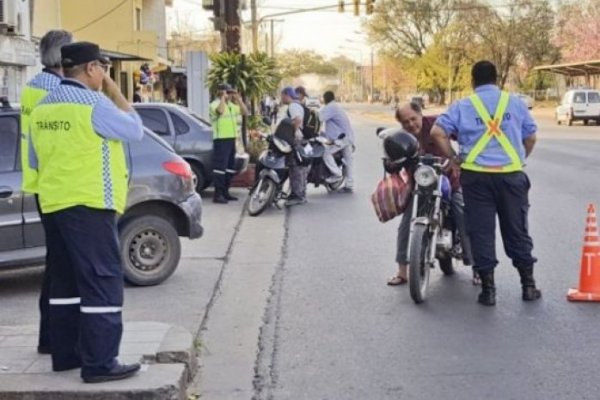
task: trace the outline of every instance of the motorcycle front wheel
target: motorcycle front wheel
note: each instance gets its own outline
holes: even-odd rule
[[[419,304],[424,302],[426,298],[428,289],[431,266],[427,259],[430,251],[431,241],[430,234],[427,226],[423,225],[415,225],[411,238],[409,268],[409,285],[411,297],[415,303]]]
[[[247,211],[250,216],[258,216],[272,203],[276,193],[277,187],[276,183],[272,180],[267,178],[262,178],[251,191],[247,205]]]

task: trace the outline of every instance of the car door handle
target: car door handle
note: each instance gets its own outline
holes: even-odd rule
[[[11,197],[13,193],[13,189],[9,187],[5,186],[0,186],[0,198],[7,198]]]

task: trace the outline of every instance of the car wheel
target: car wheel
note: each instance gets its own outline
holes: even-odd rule
[[[192,170],[196,177],[196,191],[197,193],[201,193],[207,186],[206,182],[207,182],[205,174],[203,168],[197,164],[193,162],[188,162],[192,169]]]
[[[120,227],[121,256],[123,264],[125,279],[132,284],[139,286],[147,286],[160,284],[173,274],[179,263],[181,251],[181,246],[178,235],[175,229],[169,222],[162,218],[154,216],[138,216],[125,220]]]

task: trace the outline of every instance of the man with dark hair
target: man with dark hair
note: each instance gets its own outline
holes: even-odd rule
[[[21,128],[22,132],[21,145],[21,159],[23,180],[22,181],[23,191],[36,194],[36,200],[43,226],[46,220],[40,209],[37,194],[37,171],[29,167],[29,146],[30,114],[40,101],[56,88],[61,82],[63,75],[61,64],[61,47],[72,42],[72,33],[62,30],[51,30],[42,37],[39,47],[41,61],[45,68],[25,85],[21,93]],[[40,326],[38,346],[38,352],[42,354],[50,354],[49,314],[49,290],[50,284],[48,271],[51,264],[61,262],[62,253],[54,254],[47,250],[45,262],[46,269],[44,275],[39,301],[40,317]]]
[[[395,114],[396,119],[402,126],[405,131],[416,137],[419,142],[420,154],[431,154],[437,156],[443,156],[436,146],[430,134],[431,130],[438,116],[423,116],[420,105],[414,102],[410,102],[397,108]],[[472,263],[471,248],[469,238],[466,232],[464,220],[464,204],[463,195],[460,189],[459,174],[458,168],[451,168],[447,174],[452,186],[452,208],[454,219],[461,236],[461,242],[463,253],[463,264],[469,267]],[[396,262],[398,263],[398,272],[388,280],[388,285],[392,286],[401,285],[407,283],[408,247],[412,207],[409,206],[403,216],[398,229]],[[478,279],[475,273],[473,277],[473,284],[478,284]]]
[[[327,183],[334,183],[344,178],[342,170],[337,165],[334,158],[335,153],[342,152],[346,168],[346,180],[345,185],[342,191],[346,193],[352,193],[354,189],[354,143],[355,139],[353,130],[349,119],[346,113],[343,109],[335,100],[335,94],[331,91],[326,91],[323,96],[325,106],[319,111],[319,118],[325,125],[324,133],[329,140],[331,144],[327,145],[323,159],[325,164],[332,174],[331,178],[327,178]],[[342,139],[338,139],[342,134],[345,135]]]
[[[494,270],[498,262],[495,251],[496,214],[499,220],[505,250],[520,274],[523,301],[533,301],[541,298],[541,291],[537,289],[533,275],[533,268],[537,259],[532,255],[533,243],[528,231],[529,190],[530,182],[523,170],[526,158],[531,154],[535,144],[537,127],[526,106],[520,99],[496,87],[497,73],[494,64],[488,61],[479,61],[472,67],[472,83],[475,93],[468,98],[459,101],[450,106],[448,110],[438,118],[432,132],[432,136],[443,153],[461,167],[461,182],[464,194],[466,223],[471,241],[475,268],[481,276],[482,290],[477,302],[490,307],[496,304]],[[449,135],[456,135],[460,146],[459,156],[455,155],[447,140]]]
[[[124,212],[128,190],[128,172],[124,142],[140,141],[144,135],[142,121],[107,73],[110,62],[101,55],[98,45],[86,41],[66,45],[61,48],[62,63],[65,79],[33,111],[30,118],[31,133],[29,163],[38,173],[36,185],[41,209],[45,217],[46,244],[50,253],[63,255],[64,261],[50,265],[50,328],[52,365],[53,371],[64,371],[81,367],[81,377],[87,384],[128,378],[141,369],[139,364],[123,365],[117,361],[122,332],[123,276],[117,230],[117,217]]]
[[[293,157],[291,163],[289,170],[289,175],[291,192],[286,201],[286,206],[293,206],[307,203],[306,195],[308,168],[299,164]],[[291,87],[285,87],[281,93],[281,103],[288,107],[286,114],[294,126],[295,132],[296,145],[300,145],[303,137],[302,133],[304,117],[304,109],[300,102],[295,90]]]

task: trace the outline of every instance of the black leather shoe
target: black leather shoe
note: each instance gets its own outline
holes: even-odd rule
[[[477,299],[479,303],[485,306],[495,306],[496,302],[496,292],[494,280],[494,269],[486,271],[478,271],[479,275],[481,279],[482,291]]]
[[[103,375],[91,376],[88,377],[84,376],[82,378],[85,383],[100,383],[105,382],[125,379],[130,377],[136,374],[140,370],[141,366],[138,362],[133,364],[119,364],[111,369],[110,371]]]
[[[522,292],[522,299],[525,301],[533,301],[537,300],[541,298],[541,290],[536,288],[535,280],[533,276],[533,266],[518,268],[519,273],[521,278]]]
[[[240,200],[236,197],[231,195],[231,194],[228,193],[224,196],[227,201],[237,201]]]
[[[216,195],[213,199],[213,203],[220,204],[227,204],[228,202],[228,200],[224,197],[226,196],[220,195]]]

